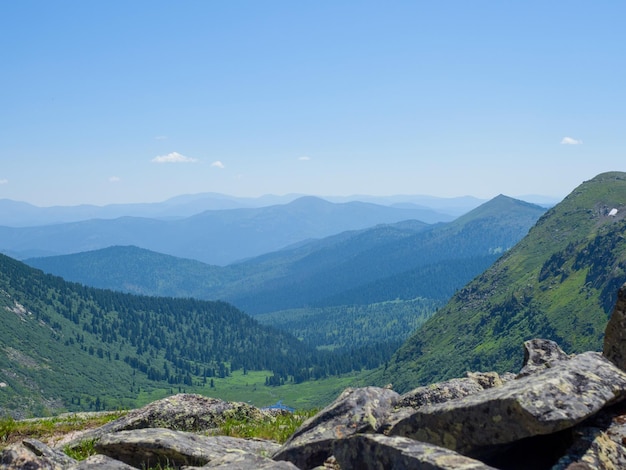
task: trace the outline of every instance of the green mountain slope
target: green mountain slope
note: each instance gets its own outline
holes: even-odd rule
[[[396,389],[403,390],[433,381],[462,375],[469,370],[516,371],[522,363],[521,345],[524,340],[539,337],[555,340],[568,352],[600,349],[604,329],[618,288],[626,278],[626,173],[613,172],[602,174],[578,187],[566,198],[542,217],[523,240],[496,262],[493,266],[462,289],[400,348],[386,369],[378,372],[376,378],[377,383],[393,382]]]

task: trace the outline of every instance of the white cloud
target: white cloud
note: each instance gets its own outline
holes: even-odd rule
[[[582,140],[578,140],[570,137],[565,137],[561,140],[561,144],[570,145],[579,145],[583,143]]]
[[[0,179],[0,185],[8,184],[9,180],[8,182],[8,179]]]
[[[197,162],[197,159],[189,157],[184,156],[177,152],[173,152],[166,155],[160,156],[155,157],[151,162],[158,163],[188,163]]]
[[[225,166],[222,162],[218,160],[218,161],[213,162],[211,165],[211,167],[214,167],[222,169],[226,167]]]
[[[117,176],[113,176],[109,177],[109,182],[114,183],[120,182],[121,180],[121,178]]]
[[[298,158],[298,160],[303,161],[307,161],[311,160],[311,158],[307,156],[302,156]]]
[[[163,140],[167,140],[168,138],[168,137],[164,135],[160,135],[155,137],[155,140],[161,141]]]

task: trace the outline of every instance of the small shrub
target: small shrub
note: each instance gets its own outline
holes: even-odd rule
[[[233,437],[246,438],[257,438],[261,439],[272,440],[282,444],[299,428],[304,421],[315,414],[318,410],[310,410],[302,412],[279,414],[272,416],[266,416],[259,420],[254,420],[228,419],[219,427],[219,434]]]
[[[64,448],[64,453],[70,457],[80,461],[86,459],[91,456],[96,454],[95,445],[95,439],[89,439],[82,441],[77,445],[71,448],[67,447]]]

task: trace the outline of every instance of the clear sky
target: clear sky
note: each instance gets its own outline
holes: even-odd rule
[[[583,181],[605,171],[626,170],[626,1],[471,1],[223,0],[217,1],[21,0],[0,2],[0,197],[43,205],[98,204],[161,201],[179,194],[217,192],[240,196],[295,193],[320,195],[391,194],[468,195],[487,198],[503,193],[512,196],[535,194],[562,197]]]

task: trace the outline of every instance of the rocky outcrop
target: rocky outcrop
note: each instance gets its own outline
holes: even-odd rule
[[[626,283],[621,289],[605,337],[604,353],[588,352],[570,357],[551,341],[536,339],[524,343],[524,366],[517,375],[469,372],[466,377],[414,389],[402,396],[387,388],[368,387],[346,390],[331,404],[301,426],[284,445],[262,440],[251,440],[212,435],[228,416],[244,421],[262,418],[264,412],[243,403],[229,403],[196,395],[177,395],[151,404],[69,442],[72,447],[85,439],[93,440],[98,454],[80,463],[61,452],[31,438],[7,448],[0,455],[1,469],[74,469],[99,468],[121,470],[160,464],[182,469],[219,468],[239,470],[258,469],[357,469],[414,468],[438,470],[465,469],[518,469],[523,468],[563,470],[617,469],[626,468],[626,300]]]
[[[481,462],[441,447],[432,445],[406,438],[395,436],[357,434],[346,439],[338,440],[335,444],[333,450],[336,461],[340,469],[348,469],[371,470],[400,468],[411,469],[466,470],[486,470],[494,468]]]
[[[621,369],[626,371],[626,283],[618,290],[617,300],[606,328],[603,350],[603,355]]]
[[[64,442],[62,446],[72,448],[86,440],[98,439],[105,434],[128,430],[148,428],[164,428],[181,431],[196,432],[207,432],[217,428],[228,419],[247,420],[253,420],[262,418],[263,414],[259,409],[245,403],[233,402],[227,402],[219,399],[207,397],[195,394],[178,394],[152,403],[142,408],[132,411],[120,418],[95,429],[85,432],[68,442]]]
[[[69,470],[92,470],[96,468],[99,470],[135,470],[135,468],[120,461],[104,455],[98,454],[90,457],[69,467]]]
[[[621,404],[602,411],[591,419],[573,429],[573,440],[571,445],[564,453],[557,463],[553,466],[553,470],[573,470],[570,466],[576,464],[581,469],[626,469],[626,404]]]
[[[540,339],[535,339],[524,342],[524,365],[516,377],[519,378],[527,376],[552,366],[555,362],[569,359],[569,356],[560,348],[556,342],[550,340]]]
[[[41,442],[34,439],[24,439],[20,445],[12,445],[6,448],[0,455],[0,468],[13,469],[27,469],[31,470],[46,469],[50,469],[59,470],[69,468],[78,462],[60,451],[52,449]]]
[[[468,372],[466,378],[460,378],[420,387],[404,394],[398,401],[396,406],[401,408],[406,407],[418,408],[427,405],[446,402],[455,399],[475,394],[483,390],[495,387],[501,386],[503,382],[500,376],[496,372],[484,373]]]
[[[161,428],[148,428],[139,430],[122,431],[103,435],[95,445],[96,452],[117,459],[130,465],[139,468],[145,465],[168,465],[177,467],[187,465],[202,466],[230,452],[236,451],[243,451],[260,455],[270,455],[277,451],[280,446],[272,442],[257,440],[246,440],[223,436],[204,436],[200,434]]]
[[[378,432],[399,398],[399,394],[389,389],[373,387],[366,387],[358,389],[347,389],[339,396],[337,400],[312,418],[305,422],[273,457],[276,460],[286,460],[290,461],[300,468],[312,468],[322,464],[332,453],[333,443],[340,440],[358,433],[373,433]]]
[[[410,411],[402,410],[390,418],[389,435],[398,435],[442,446],[469,455],[476,455],[489,446],[508,443],[534,436],[554,433],[573,426],[596,413],[607,405],[626,397],[626,374],[598,353],[588,352],[565,361],[558,362],[552,367],[492,389],[467,397]]]

